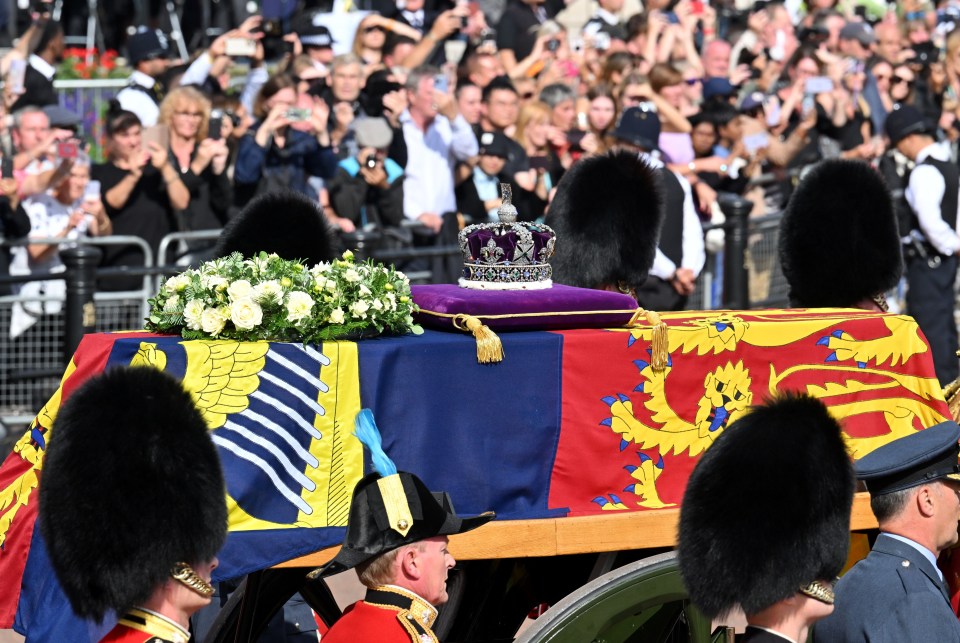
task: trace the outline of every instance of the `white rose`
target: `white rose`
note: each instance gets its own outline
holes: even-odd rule
[[[202,313],[200,322],[202,331],[209,335],[216,336],[223,330],[226,319],[217,308],[205,308]]]
[[[245,280],[237,280],[230,284],[227,289],[228,296],[231,301],[239,301],[251,297],[253,293],[253,288],[249,281]]]
[[[287,320],[291,322],[296,322],[309,316],[315,303],[310,295],[301,291],[294,291],[288,294],[286,307],[287,311]]]
[[[357,301],[348,306],[352,316],[357,319],[365,319],[367,311],[369,310],[370,306],[367,302],[361,301]]]
[[[180,297],[177,295],[173,295],[166,300],[163,308],[164,312],[175,312],[179,309],[180,303]]]
[[[282,302],[283,294],[283,289],[279,282],[275,280],[269,280],[261,283],[253,288],[253,299],[259,302],[268,303],[274,303],[278,304]]]
[[[384,307],[382,302],[378,299],[373,299],[372,303],[372,307],[376,310],[382,310]]]
[[[227,285],[227,281],[224,277],[217,275],[204,275],[201,279],[201,284],[205,289],[216,290],[218,287]]]
[[[342,324],[345,320],[345,315],[343,309],[337,306],[330,314],[328,321],[334,324]]]
[[[169,278],[165,283],[165,287],[169,290],[178,292],[184,290],[190,283],[190,278],[184,274],[180,274]]]
[[[184,308],[183,314],[187,327],[191,330],[201,330],[202,326],[202,316],[205,309],[205,306],[202,300],[194,299],[188,302]]]
[[[230,309],[230,318],[233,323],[238,329],[249,330],[261,324],[262,320],[262,308],[251,298],[247,298],[232,302]]]
[[[367,296],[372,294],[371,290],[366,286],[366,285],[362,284],[359,287],[359,292],[360,296]]]
[[[348,282],[353,283],[360,281],[360,275],[354,268],[350,268],[345,271],[344,275],[344,279]]]
[[[386,297],[388,304],[390,310],[396,310],[397,305],[395,296],[392,292],[386,294]]]
[[[330,280],[328,279],[325,284],[325,290],[330,293],[333,294],[337,293],[337,284],[335,280]]]

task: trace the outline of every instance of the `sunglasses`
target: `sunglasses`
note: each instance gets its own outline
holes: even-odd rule
[[[638,95],[627,95],[623,97],[623,101],[630,101],[628,102],[638,103],[646,101],[646,97]]]
[[[687,86],[693,86],[697,84],[702,82],[702,78],[693,78],[689,79],[685,79],[684,82]]]
[[[891,85],[897,85],[903,83],[907,84],[909,86],[915,82],[912,80],[908,79],[898,76],[893,76],[891,79]]]
[[[385,31],[383,27],[378,25],[374,26],[365,27],[363,32],[368,34],[377,31],[383,32]]]
[[[874,74],[874,78],[878,81],[882,81],[886,80],[887,81],[891,80],[891,76],[885,75],[880,75]]]

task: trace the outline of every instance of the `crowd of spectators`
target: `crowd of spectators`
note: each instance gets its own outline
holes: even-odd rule
[[[7,237],[22,234],[25,213],[37,238],[130,233],[144,239],[155,250],[166,233],[221,228],[252,196],[286,186],[314,197],[335,231],[379,230],[385,243],[414,246],[434,243],[468,221],[494,220],[500,203],[499,182],[511,183],[521,219],[548,219],[551,195],[566,171],[581,159],[638,141],[625,112],[652,114],[659,126],[654,141],[638,147],[676,175],[701,222],[719,222],[718,192],[735,192],[753,201],[755,215],[780,210],[802,168],[823,158],[855,158],[878,165],[893,188],[901,187],[911,163],[883,140],[885,115],[906,103],[922,110],[956,159],[960,104],[960,9],[951,2],[858,3],[829,0],[742,3],[687,0],[599,0],[590,8],[581,0],[509,0],[505,5],[437,0],[380,1],[369,11],[334,10],[296,15],[283,36],[272,21],[254,15],[185,61],[175,60],[163,33],[143,28],[127,40],[130,81],[106,111],[103,163],[89,163],[79,117],[60,108],[51,84],[64,51],[64,33],[55,21],[40,17],[0,64],[5,79],[0,127],[0,153],[5,160],[0,202]],[[13,249],[13,271],[51,268],[50,245]],[[180,248],[183,262],[208,258],[211,243],[192,240]],[[103,263],[113,266],[137,263],[137,251],[112,247]],[[675,260],[668,281],[687,268],[694,278],[703,264],[701,255],[688,267]],[[133,284],[114,279],[103,287],[123,290]]]

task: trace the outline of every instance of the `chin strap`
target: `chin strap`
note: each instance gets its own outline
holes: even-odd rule
[[[208,598],[213,595],[214,589],[212,585],[202,578],[194,571],[190,565],[184,562],[177,562],[171,571],[172,577],[203,597]]]
[[[803,594],[828,605],[833,605],[835,600],[834,592],[832,588],[829,584],[819,581],[814,581],[799,589],[799,592]]]

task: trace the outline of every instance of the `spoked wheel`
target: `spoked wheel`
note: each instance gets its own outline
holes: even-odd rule
[[[691,605],[681,581],[675,552],[668,552],[626,565],[601,576],[572,593],[554,605],[517,639],[517,643],[582,643],[586,641],[604,641],[608,643],[646,642],[669,643],[707,643],[711,641],[711,622]]]

